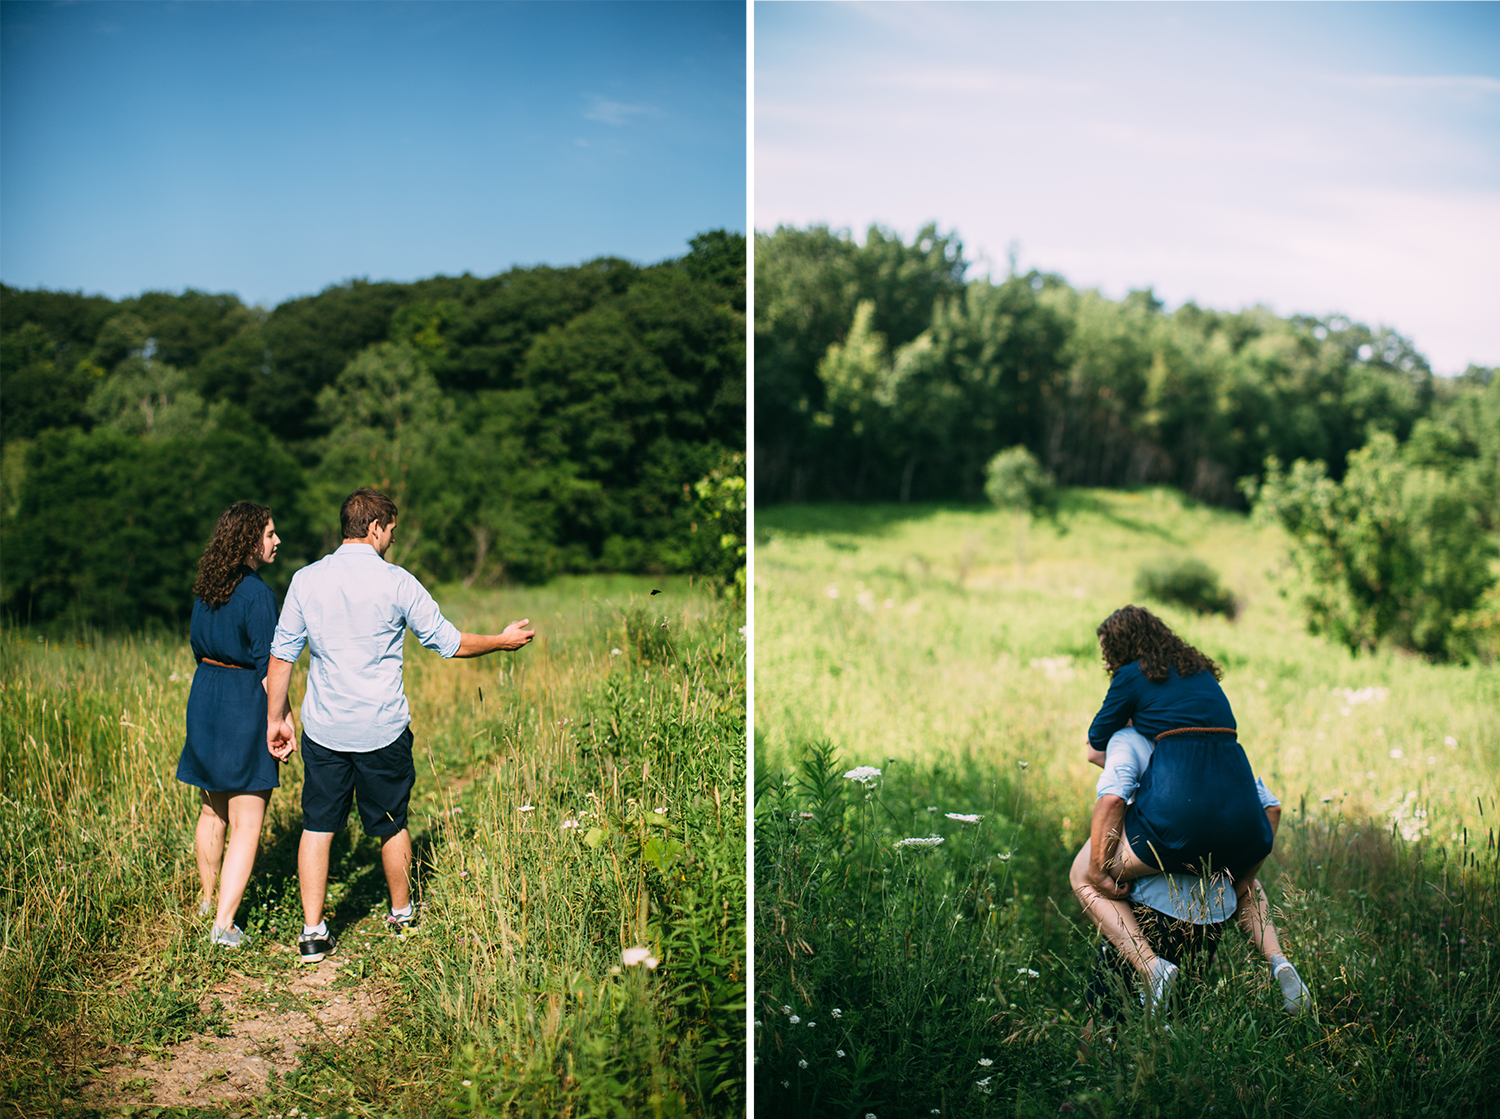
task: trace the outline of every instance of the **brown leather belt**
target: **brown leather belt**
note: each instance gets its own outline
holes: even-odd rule
[[[1156,735],[1156,740],[1175,735],[1186,734],[1227,734],[1237,736],[1237,731],[1233,728],[1207,727],[1175,728]]]
[[[221,667],[244,670],[245,666],[224,663],[207,657],[202,657],[199,662]]]

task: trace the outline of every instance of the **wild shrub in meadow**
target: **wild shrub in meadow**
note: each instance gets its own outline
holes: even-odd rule
[[[513,617],[531,616],[540,638],[516,657],[447,663],[409,645],[405,675],[417,744],[418,781],[410,813],[421,921],[404,937],[386,935],[377,846],[354,829],[334,842],[328,918],[338,938],[339,983],[378,995],[381,1018],[346,1035],[308,1039],[295,1072],[256,1091],[262,1110],[320,1115],[737,1114],[743,1112],[745,965],[744,642],[734,604],[672,580],[654,597],[643,580],[605,577],[501,593],[452,588],[437,595],[454,623],[473,632],[495,632]],[[185,639],[82,636],[63,641],[10,626],[0,631],[0,1095],[30,1116],[88,1110],[76,1101],[95,1070],[187,1040],[206,1045],[235,1025],[215,1009],[213,989],[230,982],[270,1010],[295,1006],[292,944],[301,921],[294,864],[300,827],[300,763],[284,767],[240,919],[248,940],[234,955],[206,950],[191,843],[198,798],[173,778],[193,664]]]

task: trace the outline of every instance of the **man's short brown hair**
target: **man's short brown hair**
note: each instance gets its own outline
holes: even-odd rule
[[[367,536],[372,524],[389,525],[397,520],[397,508],[394,502],[384,494],[371,488],[360,488],[350,494],[341,507],[341,533],[344,540],[360,540]]]

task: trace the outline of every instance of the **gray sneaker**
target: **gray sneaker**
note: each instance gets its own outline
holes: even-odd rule
[[[1285,963],[1276,969],[1274,976],[1283,995],[1284,1009],[1288,1014],[1295,1015],[1303,1013],[1312,1008],[1312,998],[1311,993],[1292,964]]]
[[[216,926],[212,929],[210,939],[212,944],[232,948],[239,948],[244,938],[244,932],[237,926],[232,926],[228,929],[222,929]]]

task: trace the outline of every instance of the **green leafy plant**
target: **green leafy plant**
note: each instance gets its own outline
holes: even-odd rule
[[[1205,562],[1192,556],[1163,556],[1142,565],[1136,576],[1135,591],[1137,596],[1186,607],[1202,614],[1221,614],[1233,620],[1237,612],[1237,605],[1232,594],[1221,586],[1218,574]]]

